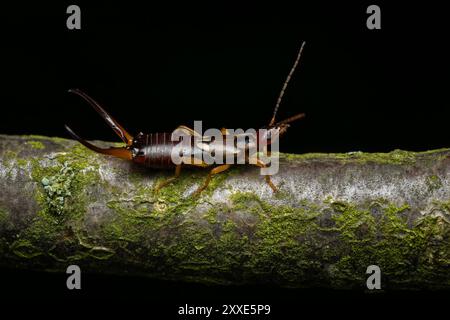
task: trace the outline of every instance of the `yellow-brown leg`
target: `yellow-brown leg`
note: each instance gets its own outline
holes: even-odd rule
[[[271,180],[270,175],[264,175],[266,182],[271,188],[274,192],[278,192],[278,188],[275,186]],[[263,168],[267,167],[266,164],[259,159],[256,159],[256,165]]]
[[[230,168],[231,165],[229,164],[224,164],[222,165],[221,165],[212,169],[209,173],[203,185],[196,190],[193,195],[196,196],[200,194],[204,189],[206,189],[209,184],[211,180],[213,175],[217,174],[226,170]]]
[[[181,165],[177,165],[175,171],[175,175],[172,177],[164,181],[157,186],[155,190],[157,192],[162,188],[164,187],[178,178],[181,172]]]

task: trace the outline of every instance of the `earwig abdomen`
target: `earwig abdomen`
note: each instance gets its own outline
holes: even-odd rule
[[[149,134],[139,134],[136,138],[133,147],[135,153],[133,157],[133,161],[151,168],[172,168],[176,165],[172,162],[171,155],[175,142],[171,140],[171,133],[151,133]]]

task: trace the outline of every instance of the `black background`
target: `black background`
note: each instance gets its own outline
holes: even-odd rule
[[[312,152],[387,151],[402,149],[418,151],[449,146],[449,68],[448,31],[444,8],[436,4],[403,2],[388,3],[380,2],[315,1],[310,4],[263,4],[259,2],[202,4],[157,4],[92,2],[62,1],[54,4],[32,3],[3,6],[1,12],[1,43],[0,134],[34,134],[69,137],[63,126],[66,122],[87,139],[118,140],[115,135],[82,99],[67,93],[68,88],[80,88],[96,99],[131,132],[169,132],[181,124],[192,126],[194,120],[203,120],[204,127],[255,128],[268,124],[278,94],[302,41],[307,41],[301,63],[288,88],[279,113],[279,119],[304,111],[308,117],[292,126],[280,145],[281,151],[297,153]],[[3,270],[0,280],[9,296],[68,298],[142,298],[145,305],[173,314],[176,304],[207,301],[211,303],[256,302],[283,305],[284,310],[295,310],[304,298],[310,303],[317,300],[342,301],[362,298],[371,302],[390,297],[392,293],[376,294],[319,290],[310,291],[252,287],[222,288],[162,282],[130,277],[86,276],[82,292],[70,292],[65,289],[65,276]],[[366,29],[366,9],[369,4],[379,4],[382,12],[382,30]],[[66,29],[66,9],[69,4],[81,5],[82,30]],[[435,298],[443,296],[439,293],[426,293],[418,296]],[[417,296],[394,293],[395,298]]]

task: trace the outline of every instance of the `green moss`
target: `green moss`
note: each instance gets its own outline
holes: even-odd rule
[[[9,215],[5,208],[0,207],[0,224],[1,224],[8,219]]]
[[[203,213],[202,217],[211,224],[215,224],[218,223],[217,218],[218,211],[217,207],[212,207],[204,213]]]
[[[67,142],[71,140],[63,138],[57,137],[52,137],[37,135],[24,135],[21,137],[31,140],[42,140],[48,142],[53,142],[59,144],[63,144],[67,145]]]
[[[439,229],[435,229],[438,222],[435,218],[428,216],[417,221],[416,225],[409,226],[407,212],[410,207],[406,204],[399,207],[392,204],[382,204],[383,214],[378,222],[369,212],[371,211],[340,203],[338,206],[332,206],[340,213],[332,218],[336,221],[336,227],[328,230],[338,232],[341,243],[335,255],[340,258],[333,265],[333,279],[335,287],[345,287],[355,283],[364,284],[365,270],[369,264],[379,265],[383,273],[385,286],[401,286],[405,279],[417,279],[417,283],[426,284],[428,277],[439,278],[442,283],[449,283],[450,279],[448,274],[444,270],[449,264],[450,251],[448,246],[449,236],[449,226]],[[426,259],[427,253],[429,249],[439,251],[441,256],[445,256],[445,260],[437,260],[431,261]],[[431,240],[436,237],[442,240],[438,250],[429,244]],[[434,270],[433,274],[426,272],[426,270]]]
[[[373,264],[379,265],[382,270],[385,286],[402,287],[407,279],[414,279],[426,287],[428,277],[435,279],[445,287],[449,283],[450,278],[446,269],[449,265],[450,250],[449,243],[450,236],[449,225],[442,218],[429,216],[418,220],[412,227],[408,220],[409,205],[398,206],[381,199],[362,207],[357,207],[349,203],[328,199],[324,202],[325,206],[308,203],[304,200],[297,208],[282,206],[273,206],[250,193],[237,193],[231,196],[233,203],[228,212],[238,212],[242,210],[253,213],[258,219],[252,232],[247,232],[245,241],[239,235],[239,227],[232,223],[227,228],[229,233],[224,237],[232,239],[225,247],[233,248],[232,243],[238,243],[240,247],[234,247],[234,260],[244,264],[244,272],[251,276],[267,274],[267,280],[291,286],[304,286],[317,285],[328,279],[332,280],[331,286],[342,288],[358,286],[363,287],[365,283],[367,266]],[[323,227],[324,211],[328,208],[333,213]],[[375,205],[382,210],[380,216],[374,216],[371,211]],[[217,215],[217,211],[211,210],[205,218]],[[436,246],[430,246],[430,241],[440,241]],[[217,217],[211,219],[212,223],[217,224]]]
[[[48,259],[52,259],[56,269],[72,261],[82,261],[84,265],[93,266],[109,271],[109,265],[118,265],[120,270],[139,270],[147,275],[162,278],[225,284],[263,281],[295,287],[328,286],[343,288],[364,287],[367,265],[378,264],[383,272],[383,285],[399,288],[412,283],[434,288],[450,285],[449,216],[450,201],[433,204],[432,213],[421,217],[414,216],[407,204],[394,204],[385,199],[375,199],[358,205],[328,197],[321,203],[312,203],[306,200],[298,201],[286,194],[279,196],[290,201],[290,206],[276,204],[279,198],[262,199],[252,193],[235,192],[230,197],[230,202],[210,204],[208,196],[225,183],[230,174],[236,174],[240,169],[233,169],[214,177],[208,189],[199,197],[192,197],[192,191],[206,179],[207,171],[184,171],[178,180],[156,193],[153,186],[145,182],[146,171],[134,171],[126,187],[119,189],[103,183],[99,176],[99,156],[76,144],[50,156],[33,159],[24,159],[20,166],[31,166],[33,179],[38,187],[37,200],[41,210],[23,231],[7,247],[20,262],[31,259],[38,265],[48,266]],[[396,151],[386,156],[379,155],[371,156],[358,153],[339,155],[314,155],[292,156],[292,159],[332,158],[341,161],[367,161],[396,164],[414,161],[419,154]],[[105,187],[108,210],[101,210],[108,218],[86,228],[85,219],[89,204],[95,202],[90,193],[91,187]],[[440,188],[439,177],[429,176],[430,189]],[[173,173],[166,173],[158,182],[169,177]],[[0,209],[0,221],[5,214]]]
[[[26,160],[21,158],[17,158],[16,160],[17,164],[20,168],[25,168],[28,164],[29,162]]]
[[[116,244],[131,243],[140,241],[145,234],[153,234],[157,233],[162,229],[171,226],[177,219],[181,219],[198,204],[199,199],[184,193],[199,179],[198,175],[187,172],[181,175],[175,182],[168,185],[156,193],[153,186],[142,185],[139,181],[143,181],[137,176],[135,179],[133,195],[130,199],[129,194],[124,194],[120,191],[114,194],[113,199],[107,203],[107,206],[116,213],[115,218],[110,221],[102,230],[103,236]],[[155,185],[168,178],[162,176],[161,181],[157,181]],[[123,201],[124,197],[128,201]]]
[[[71,186],[75,176],[74,170],[66,161],[59,170],[57,174],[50,176],[44,176],[41,181],[43,187],[45,192],[45,200],[47,208],[50,212],[60,215],[64,212],[65,207],[67,198],[71,198]]]
[[[436,175],[432,175],[428,177],[426,181],[428,187],[430,191],[438,190],[438,189],[442,188],[443,185],[441,179]]]
[[[89,186],[99,183],[97,155],[76,146],[66,152],[56,153],[51,157],[33,158],[23,159],[31,168],[31,175],[37,186],[35,197],[41,209],[26,228],[18,234],[19,239],[11,244],[10,249],[15,255],[23,259],[45,259],[49,257],[58,262],[66,262],[81,259],[88,259],[103,260],[108,259],[114,255],[114,251],[100,245],[96,245],[95,241],[83,233],[83,221],[87,206],[92,200],[87,192]],[[94,243],[88,248],[85,244],[90,240]]]
[[[36,247],[28,240],[24,239],[19,239],[21,240],[17,240],[11,245],[11,249],[13,253],[22,258],[33,258],[43,254],[40,250],[40,249]]]
[[[115,253],[115,251],[107,247],[96,246],[96,247],[91,248],[89,251],[89,255],[94,258],[100,260],[107,260],[111,258]]]
[[[449,214],[450,214],[450,200],[446,202],[440,202],[436,201],[434,202],[436,206],[440,207]]]
[[[17,157],[17,152],[12,151],[10,150],[6,150],[3,155],[3,161],[8,162],[9,162],[16,159]]]
[[[436,154],[449,154],[450,149],[438,149],[424,152],[417,152],[397,150],[387,153],[370,153],[360,152],[338,153],[327,154],[323,153],[293,154],[280,154],[280,158],[283,159],[304,161],[315,160],[335,160],[345,162],[367,163],[369,162],[381,164],[414,164],[418,157],[424,157]]]
[[[83,196],[86,185],[95,182],[98,176],[96,170],[95,161],[81,160],[79,155],[74,147],[73,152],[57,155],[54,165],[48,166],[43,165],[41,160],[36,159],[32,161],[33,168],[32,175],[35,180],[41,184],[43,193],[37,193],[37,200],[42,206],[45,213],[61,216],[66,212],[66,208],[70,207],[72,212],[77,209],[81,209],[87,204],[86,200]]]
[[[45,145],[40,141],[31,140],[26,143],[31,146],[34,149],[45,149]]]
[[[252,238],[252,244],[251,249],[254,253],[246,263],[249,274],[253,273],[258,275],[267,274],[267,278],[274,282],[282,282],[289,285],[299,286],[298,279],[306,279],[302,286],[307,286],[310,281],[314,281],[315,276],[307,277],[308,270],[315,268],[317,264],[316,259],[310,259],[315,255],[317,240],[313,238],[318,228],[316,221],[319,214],[318,209],[314,204],[307,208],[300,206],[296,208],[289,206],[273,206],[250,193],[237,193],[232,196],[233,205],[236,210],[247,210],[257,215],[259,223],[256,224]]]

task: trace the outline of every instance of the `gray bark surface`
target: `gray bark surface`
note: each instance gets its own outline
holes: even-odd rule
[[[274,194],[255,167],[238,166],[214,178],[209,188],[198,197],[192,197],[192,193],[206,177],[207,170],[184,170],[180,178],[156,194],[154,186],[174,173],[143,168],[122,160],[95,154],[71,140],[36,136],[0,136],[0,265],[27,269],[63,272],[69,264],[76,264],[89,272],[142,275],[156,278],[219,284],[264,283],[295,287],[365,288],[368,265],[377,265],[381,268],[383,288],[415,289],[420,288],[449,289],[450,282],[450,149],[416,153],[397,150],[389,153],[369,153],[281,155],[280,172],[272,178],[282,192]]]

